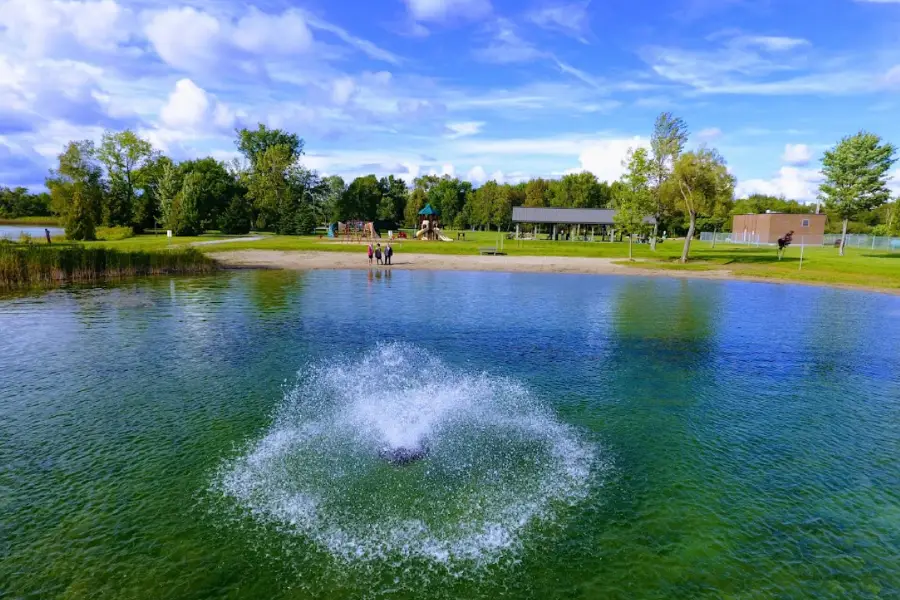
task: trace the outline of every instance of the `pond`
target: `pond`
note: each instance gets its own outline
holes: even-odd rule
[[[18,241],[23,234],[27,235],[37,240],[45,240],[45,229],[49,229],[51,236],[60,236],[66,234],[63,228],[48,226],[24,225],[4,225],[0,224],[0,239],[5,239]]]
[[[484,273],[246,271],[201,278],[163,278],[104,288],[78,288],[0,299],[0,588],[13,597],[170,598],[884,598],[900,596],[900,297],[822,288],[659,278]]]

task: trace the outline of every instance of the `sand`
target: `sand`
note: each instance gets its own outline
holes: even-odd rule
[[[731,272],[726,270],[696,271],[668,271],[631,268],[621,264],[622,259],[542,256],[494,256],[419,254],[401,253],[394,256],[392,266],[373,267],[400,270],[433,270],[517,272],[655,276],[723,279],[732,277]],[[236,251],[215,252],[210,255],[226,267],[237,268],[274,268],[308,270],[337,269],[370,269],[365,253],[296,251],[242,250]]]

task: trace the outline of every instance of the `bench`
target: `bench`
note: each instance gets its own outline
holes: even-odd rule
[[[495,247],[482,247],[484,248],[479,248],[479,253],[482,255],[497,255],[498,253],[497,248]]]

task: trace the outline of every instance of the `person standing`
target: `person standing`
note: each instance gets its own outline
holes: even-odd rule
[[[49,230],[50,229],[45,228],[45,234],[48,245],[51,244],[51,236]]]
[[[393,251],[391,244],[387,244],[385,251],[385,263],[386,265],[390,265],[392,264],[391,259],[392,259]]]
[[[381,248],[380,243],[376,245],[375,252],[375,257],[378,265],[382,265],[383,263],[382,254],[382,250]]]
[[[374,252],[371,242],[368,246],[368,259],[370,266],[372,265]]]

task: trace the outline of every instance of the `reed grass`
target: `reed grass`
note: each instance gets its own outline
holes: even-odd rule
[[[132,251],[122,251],[101,247],[88,247],[78,244],[57,244],[51,245],[7,242],[0,242],[0,287],[50,286],[71,283],[89,283],[151,275],[208,273],[217,269],[214,261],[195,249],[185,248],[154,252]]]

